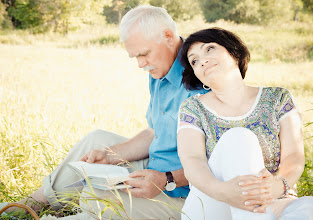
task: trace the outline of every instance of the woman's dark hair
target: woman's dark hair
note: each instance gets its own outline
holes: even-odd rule
[[[235,34],[229,31],[225,30],[221,28],[215,28],[211,28],[199,31],[192,34],[187,38],[182,47],[181,56],[181,62],[185,69],[183,73],[183,77],[182,81],[186,89],[193,90],[202,88],[202,82],[196,77],[190,64],[187,55],[188,51],[193,44],[198,42],[209,43],[216,43],[226,48],[230,55],[238,62],[238,66],[240,70],[242,78],[244,79],[248,67],[248,63],[250,59],[250,54],[248,49],[239,37]]]

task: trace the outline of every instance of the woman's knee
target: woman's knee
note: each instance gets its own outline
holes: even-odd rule
[[[255,156],[262,158],[263,161],[262,151],[257,137],[253,132],[248,129],[239,127],[236,128],[233,128],[224,133],[216,145],[213,152],[218,151],[214,153],[222,153],[223,157],[229,155],[230,158],[237,157],[243,159],[247,158],[248,160],[252,155],[254,159]],[[227,155],[224,154],[227,153]]]
[[[284,210],[282,214],[280,219],[283,220],[295,220],[293,219],[309,220],[313,219],[313,197],[311,196],[305,196],[307,197],[302,197],[295,200],[288,205]]]
[[[257,136],[250,130],[245,128],[239,127],[234,128],[230,129],[223,134],[219,141],[220,142],[224,141],[230,144],[227,146],[232,145],[229,147],[233,147],[231,146],[236,145],[236,150],[238,150],[238,148],[245,148],[247,145],[251,150],[251,145],[256,146],[259,148],[259,142]]]

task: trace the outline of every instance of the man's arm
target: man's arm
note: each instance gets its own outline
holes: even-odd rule
[[[114,164],[118,164],[126,161],[130,162],[138,160],[147,158],[149,155],[149,148],[154,136],[154,130],[149,127],[138,134],[132,138],[123,143],[112,146],[106,149],[92,150],[85,155],[79,160],[91,163]]]
[[[95,150],[91,151],[82,157],[81,160],[87,162],[92,163],[117,164],[126,161],[130,162],[146,158],[149,156],[149,148],[152,141],[154,137],[154,130],[149,127],[144,130],[131,139],[125,142],[111,147],[106,150],[104,149]],[[152,198],[156,196],[163,191],[167,182],[167,178],[165,173],[154,170],[148,169],[133,172],[129,177],[138,178],[135,180],[128,181],[125,183],[132,186],[136,188],[129,189],[132,195],[136,197],[148,198]],[[185,186],[189,184],[185,177],[183,169],[172,171],[173,176],[176,183],[177,187]]]

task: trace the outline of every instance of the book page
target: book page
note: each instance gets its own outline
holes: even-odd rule
[[[128,177],[129,173],[127,169],[127,168],[115,165],[101,164],[92,164],[80,161],[76,162],[71,162],[67,164],[73,169],[84,179],[86,174],[90,180],[99,181],[103,182],[107,179],[111,180],[115,182],[119,179],[123,179],[119,182],[127,180],[126,177]],[[120,178],[123,177],[125,178]]]

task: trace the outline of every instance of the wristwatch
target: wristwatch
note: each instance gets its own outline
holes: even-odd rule
[[[166,172],[167,179],[167,183],[165,187],[166,191],[172,191],[176,188],[176,184],[174,180],[173,176],[171,172]]]

